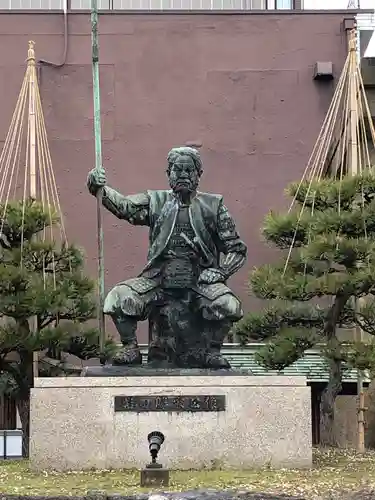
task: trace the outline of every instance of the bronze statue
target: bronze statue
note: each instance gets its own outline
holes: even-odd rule
[[[220,353],[223,342],[234,322],[240,319],[243,314],[240,301],[226,285],[227,279],[243,265],[246,259],[247,247],[238,235],[234,222],[223,202],[222,195],[204,193],[197,190],[203,168],[199,151],[190,147],[178,147],[169,151],[167,173],[171,190],[146,191],[139,194],[124,196],[107,185],[104,170],[90,172],[88,178],[88,189],[92,195],[96,195],[98,189],[103,187],[103,206],[120,219],[124,219],[134,225],[141,225],[150,227],[148,263],[139,276],[117,284],[108,294],[105,301],[104,313],[111,316],[122,341],[123,348],[113,359],[113,365],[137,365],[142,363],[136,335],[137,322],[148,319],[150,323],[149,363],[190,368],[230,368],[229,363]]]

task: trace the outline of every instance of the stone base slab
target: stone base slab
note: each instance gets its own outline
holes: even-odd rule
[[[305,377],[271,376],[251,376],[243,374],[223,377],[211,375],[104,377],[77,377],[37,378],[31,396],[31,423],[30,456],[31,467],[36,470],[133,469],[141,469],[150,462],[147,437],[150,431],[160,431],[166,436],[158,458],[165,468],[174,469],[229,468],[245,469],[264,466],[299,468],[310,467],[312,463],[311,418],[311,395]],[[171,412],[163,411],[143,412],[115,411],[114,402],[115,396],[173,396],[178,395],[198,396],[207,395],[225,395],[226,411]]]

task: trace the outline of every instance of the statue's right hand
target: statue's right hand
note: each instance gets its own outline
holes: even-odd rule
[[[98,169],[94,168],[89,172],[87,180],[87,184],[89,191],[92,195],[96,196],[97,193],[99,189],[105,187],[106,183],[106,178],[105,171],[102,167]]]

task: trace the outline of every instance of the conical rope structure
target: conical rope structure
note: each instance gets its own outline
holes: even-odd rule
[[[308,180],[308,187],[306,192],[305,201],[302,205],[299,214],[300,221],[305,210],[314,210],[314,202],[307,209],[307,201],[309,197],[314,198],[313,186],[315,182],[328,177],[342,180],[345,176],[361,174],[365,169],[372,173],[370,149],[375,147],[375,130],[362,78],[356,46],[356,33],[353,29],[349,43],[349,51],[329,108],[304,172],[289,208],[289,213],[294,208],[302,185]],[[298,223],[287,255],[284,272],[287,268],[291,257],[298,229]]]
[[[301,206],[297,215],[297,222],[291,244],[288,250],[284,268],[284,276],[287,271],[292,258],[301,221],[307,210],[314,216],[316,187],[317,183],[323,179],[330,178],[339,180],[338,213],[341,209],[340,201],[341,185],[345,177],[360,175],[366,172],[370,175],[374,175],[374,166],[371,162],[371,150],[375,151],[375,130],[362,78],[356,40],[356,31],[352,30],[350,37],[348,54],[328,111],[300,182],[295,192],[289,211],[295,210],[298,199]],[[364,452],[364,401],[362,372],[358,371],[358,393],[359,397],[358,418],[358,450]],[[357,327],[355,333],[356,340],[362,342],[362,331]],[[365,203],[363,190],[360,202],[363,207]],[[366,224],[364,221],[364,235],[367,240]]]
[[[34,42],[30,40],[27,61],[27,67],[10,125],[0,157],[0,204],[1,208],[0,219],[0,238],[5,237],[6,216],[10,202],[15,201],[21,202],[23,209],[21,236],[21,267],[22,265],[22,252],[25,244],[23,232],[25,211],[27,205],[36,202],[40,203],[44,212],[49,214],[49,221],[37,237],[39,241],[67,245],[67,239],[55,176],[53,170],[41,100],[38,84]],[[43,267],[43,280],[52,279],[56,288],[55,262],[51,256],[52,262],[48,262],[48,269]],[[37,358],[34,357],[34,375],[37,375]]]

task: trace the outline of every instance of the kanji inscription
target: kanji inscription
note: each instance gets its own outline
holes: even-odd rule
[[[143,412],[214,412],[225,411],[226,407],[225,395],[206,395],[190,396],[182,395],[180,396],[115,396],[115,412],[134,412],[138,413]]]

